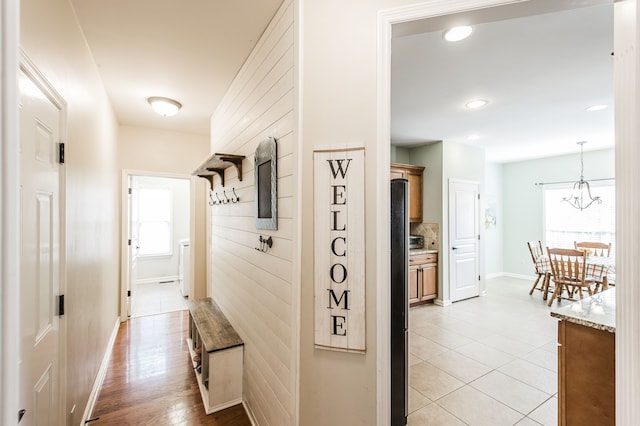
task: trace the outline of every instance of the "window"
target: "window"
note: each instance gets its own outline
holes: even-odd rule
[[[572,185],[545,187],[544,198],[545,245],[549,247],[557,247],[574,248],[574,241],[591,241],[607,243],[611,243],[611,255],[615,256],[615,182],[591,183],[591,191],[593,196],[601,196],[602,204],[595,203],[586,209],[581,211],[562,201],[562,197],[567,197],[571,191]]]
[[[134,213],[134,218],[137,218],[138,255],[143,256],[152,256],[171,255],[171,198],[169,189],[154,189],[142,188],[134,192]]]

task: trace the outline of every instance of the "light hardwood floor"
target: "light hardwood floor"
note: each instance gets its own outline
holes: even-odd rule
[[[93,420],[88,425],[200,425],[251,426],[250,420],[241,404],[210,415],[205,414],[198,386],[189,358],[189,354],[185,340],[188,333],[188,310],[133,318],[121,324],[110,361],[108,371],[92,416]]]

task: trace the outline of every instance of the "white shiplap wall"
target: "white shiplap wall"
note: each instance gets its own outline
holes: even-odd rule
[[[294,13],[292,1],[286,0],[268,27],[249,58],[240,71],[212,118],[211,125],[211,152],[245,155],[241,182],[234,167],[225,170],[225,188],[216,177],[213,190],[221,195],[225,189],[228,195],[233,187],[240,199],[239,203],[211,206],[210,283],[209,293],[217,302],[245,343],[243,398],[250,414],[259,425],[291,425],[295,423],[295,399],[297,360],[296,333],[297,321],[294,307],[293,270],[296,206],[296,191],[294,123]],[[268,136],[276,137],[278,154],[278,231],[256,230],[254,216],[254,152],[259,143]],[[255,250],[260,235],[273,237],[273,247],[265,253]]]

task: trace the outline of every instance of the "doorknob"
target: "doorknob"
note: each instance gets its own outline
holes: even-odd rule
[[[454,246],[453,248],[452,246],[452,250],[457,250],[458,248]]]

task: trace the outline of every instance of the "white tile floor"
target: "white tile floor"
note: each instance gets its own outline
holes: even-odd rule
[[[178,281],[166,283],[152,283],[138,284],[134,295],[131,316],[136,317],[183,310],[187,310],[186,300],[179,291]]]
[[[412,308],[409,317],[410,321],[409,425],[557,425],[557,320],[549,315],[549,309],[538,290],[531,297],[527,294],[533,281],[504,277],[487,280],[488,295],[458,302],[446,307],[430,304]]]

